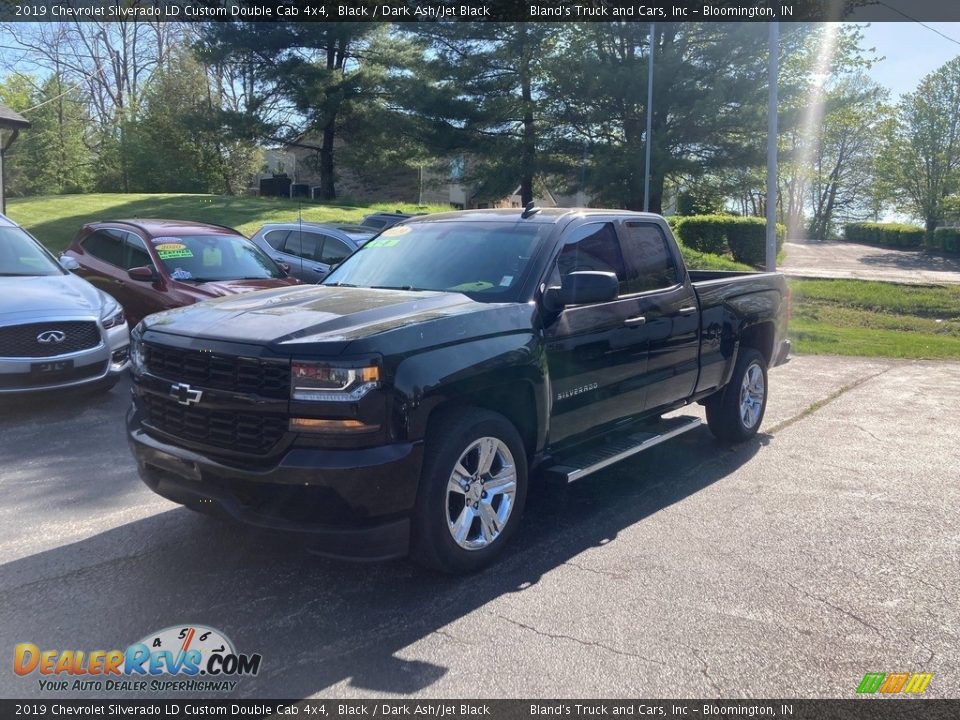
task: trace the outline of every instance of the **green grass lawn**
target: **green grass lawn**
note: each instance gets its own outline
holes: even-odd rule
[[[90,221],[140,218],[157,218],[188,220],[232,226],[249,236],[267,222],[296,222],[301,205],[298,201],[276,198],[175,194],[88,194],[8,199],[7,214],[33,234],[53,252],[59,252],[67,246],[82,225]],[[419,207],[411,204],[381,203],[362,205],[319,204],[312,201],[304,201],[301,206],[304,221],[327,222],[357,222],[363,215],[377,211],[434,212],[451,209],[443,206]]]
[[[790,325],[790,336],[794,342],[794,349],[801,354],[832,354],[905,358],[960,359],[960,286],[920,286],[856,280],[792,280],[790,284],[793,294],[793,314]]]
[[[377,211],[432,212],[449,211],[450,207],[439,205],[421,207],[410,204],[378,203],[365,205],[321,204],[310,201],[300,202],[277,198],[242,197],[178,194],[89,194],[8,199],[8,215],[26,228],[55,253],[63,251],[83,224],[98,220],[145,218],[179,219],[228,225],[250,236],[265,223],[295,221],[300,210],[305,221],[324,222],[357,222],[363,215]],[[721,256],[708,254],[682,247],[684,258],[691,269],[714,270],[748,270],[753,269]]]

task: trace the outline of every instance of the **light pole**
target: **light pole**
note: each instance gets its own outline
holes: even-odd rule
[[[777,87],[779,27],[777,22],[770,22],[769,26],[768,93],[768,127],[767,150],[766,207],[766,269],[773,272],[776,268],[776,245],[777,157]]]
[[[648,80],[646,114],[645,155],[645,173],[643,211],[649,213],[649,197],[651,150],[652,116],[653,81],[654,48],[655,44],[655,23],[650,23],[648,61]]]

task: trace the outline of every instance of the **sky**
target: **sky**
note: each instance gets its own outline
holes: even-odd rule
[[[875,47],[877,56],[883,57],[868,73],[873,79],[891,90],[891,100],[895,101],[902,94],[913,91],[924,76],[960,54],[960,22],[930,22],[924,23],[899,21],[895,22],[876,22],[869,25],[861,25],[864,36],[863,47]],[[0,60],[7,60],[18,55],[3,47],[6,43],[0,42]],[[948,4],[958,0],[942,0]],[[4,74],[0,68],[0,78]]]
[[[880,22],[861,29],[864,35],[863,47],[876,47],[876,55],[886,57],[874,65],[868,74],[877,82],[891,90],[891,99],[896,100],[900,95],[913,91],[923,77],[960,54],[960,23],[935,22],[925,23],[927,27],[915,22]],[[935,31],[952,38],[953,42],[939,35]],[[944,0],[951,3],[956,0]]]

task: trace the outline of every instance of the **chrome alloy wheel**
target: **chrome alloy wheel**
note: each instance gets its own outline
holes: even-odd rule
[[[744,374],[740,391],[740,417],[744,427],[751,430],[758,422],[763,407],[765,392],[763,369],[755,362],[750,364]]]
[[[471,443],[460,456],[448,481],[446,503],[447,525],[452,537],[459,547],[468,550],[477,550],[485,548],[495,541],[505,527],[512,511],[517,487],[517,479],[514,459],[507,445],[501,440],[491,437],[482,437]]]

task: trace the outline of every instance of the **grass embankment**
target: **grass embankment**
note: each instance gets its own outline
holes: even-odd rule
[[[960,286],[920,286],[856,280],[794,280],[790,282],[793,293],[793,313],[789,333],[798,354],[831,354],[903,358],[960,359]]]
[[[450,208],[438,206],[419,207],[412,204],[394,203],[378,203],[362,205],[322,204],[277,198],[241,197],[177,194],[88,194],[8,199],[7,214],[31,232],[53,252],[59,252],[66,247],[83,224],[94,221],[139,218],[157,218],[187,220],[225,225],[235,228],[250,236],[264,223],[296,221],[301,206],[303,220],[317,222],[357,222],[364,215],[375,211],[436,212]]]
[[[55,253],[65,249],[83,223],[99,220],[141,218],[179,219],[220,224],[234,227],[249,236],[267,222],[295,222],[301,209],[304,221],[323,222],[357,222],[364,215],[377,211],[430,212],[449,211],[449,207],[439,205],[422,207],[404,203],[376,203],[363,205],[329,204],[273,198],[178,194],[89,194],[9,199],[8,215],[25,227]],[[682,248],[685,260],[692,269],[715,270],[751,270],[748,266],[737,263],[725,257],[698,252],[687,248]]]

